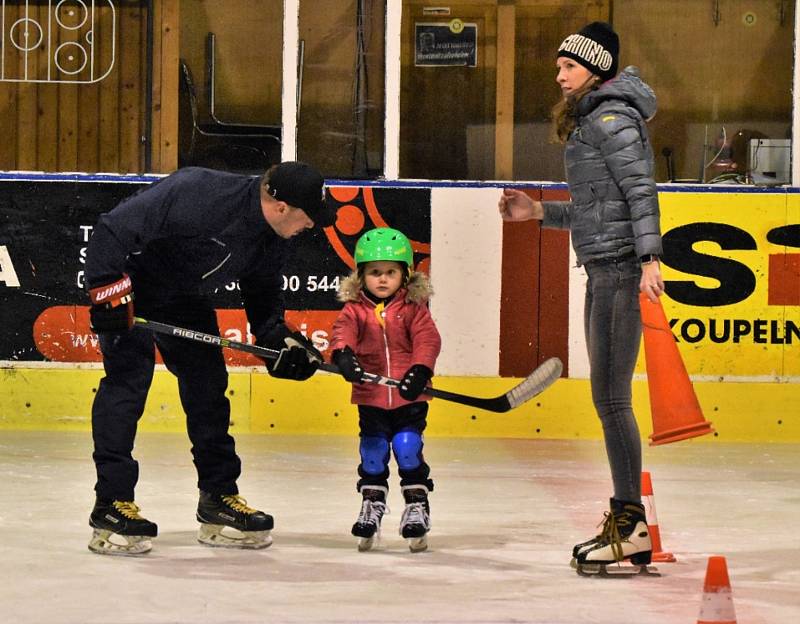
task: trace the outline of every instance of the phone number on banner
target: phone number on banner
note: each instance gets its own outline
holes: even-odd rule
[[[314,275],[308,275],[303,281],[303,277],[298,275],[282,275],[282,284],[281,289],[284,291],[295,292],[338,291],[341,277],[340,276]],[[239,289],[238,282],[233,282],[225,286],[225,291],[233,291]]]
[[[302,290],[309,292],[322,291],[326,292],[331,291],[338,291],[340,282],[340,276],[316,275],[308,275],[304,282],[301,276],[295,275],[283,275],[282,290],[286,291],[295,292]]]

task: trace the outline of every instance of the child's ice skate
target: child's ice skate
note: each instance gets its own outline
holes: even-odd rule
[[[91,513],[89,524],[94,530],[88,548],[93,552],[100,554],[122,555],[126,556],[141,555],[150,551],[152,547],[152,538],[157,537],[157,525],[145,519],[139,515],[139,507],[132,501],[109,501],[98,498]]]
[[[611,510],[606,513],[601,534],[586,542],[576,545],[573,551],[573,564],[579,575],[626,576],[640,574],[659,575],[656,569],[649,566],[652,554],[652,546],[643,505],[635,503],[628,503],[611,498]]]
[[[382,516],[389,511],[386,505],[386,497],[388,493],[388,488],[382,486],[366,485],[361,487],[362,503],[359,515],[351,530],[351,534],[359,538],[358,549],[362,553],[371,549],[380,541],[380,531]]]
[[[274,523],[271,515],[247,506],[246,501],[238,494],[226,495],[212,494],[201,491],[196,516],[201,525],[198,535],[199,542],[210,546],[249,549],[259,549],[269,547],[272,542],[271,531]]]
[[[422,485],[402,486],[402,490],[406,505],[401,519],[400,530],[401,536],[407,539],[411,552],[421,552],[426,550],[428,546],[427,539],[427,534],[430,530],[431,525],[430,518],[430,509],[428,499],[428,489]]]

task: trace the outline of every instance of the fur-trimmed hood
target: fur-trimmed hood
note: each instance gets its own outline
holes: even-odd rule
[[[427,275],[421,272],[413,272],[410,277],[405,287],[401,288],[398,292],[405,292],[404,299],[410,303],[423,303],[430,299],[433,294],[433,290],[429,279]],[[357,270],[355,270],[340,282],[340,286],[337,295],[338,300],[344,302],[356,302],[360,300],[362,289]]]
[[[353,273],[340,282],[338,297],[344,304],[333,325],[330,346],[331,353],[350,346],[365,371],[401,380],[413,365],[420,364],[434,371],[437,358],[441,348],[441,338],[429,310],[427,299],[432,293],[428,277],[422,273],[412,274],[406,287],[401,288],[386,305],[373,301],[360,286],[357,273]],[[410,403],[399,395],[398,388],[369,383],[353,384],[351,401],[358,405],[366,405],[383,409],[394,409]],[[416,401],[424,401],[430,398],[423,395]]]

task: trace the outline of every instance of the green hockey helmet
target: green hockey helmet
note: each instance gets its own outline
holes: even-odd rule
[[[401,232],[395,229],[382,227],[365,232],[356,243],[354,259],[357,265],[373,261],[393,261],[405,263],[409,270],[413,269],[413,251],[409,239]]]

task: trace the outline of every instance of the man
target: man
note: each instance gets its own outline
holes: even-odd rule
[[[238,281],[246,314],[257,343],[280,351],[280,357],[266,365],[273,377],[303,380],[314,374],[322,357],[301,334],[289,330],[284,323],[281,268],[295,236],[308,229],[330,225],[334,217],[324,201],[323,177],[315,168],[301,162],[285,162],[271,168],[261,179],[198,168],[181,169],[120,203],[98,220],[87,250],[86,275],[91,301],[91,327],[99,336],[105,372],[91,409],[96,471],[96,503],[89,520],[94,532],[88,548],[96,553],[132,555],[148,552],[158,527],[141,516],[133,498],[139,467],[132,455],[137,423],[142,414],[153,375],[156,344],[167,367],[177,378],[200,489],[197,518],[201,525],[198,541],[215,546],[262,548],[271,544],[272,516],[247,506],[236,485],[242,467],[229,432],[230,406],[226,395],[227,373],[221,349],[133,327],[134,307],[138,316],[218,335],[217,317],[208,295],[227,284]],[[223,527],[233,527],[235,535],[222,534]]]

